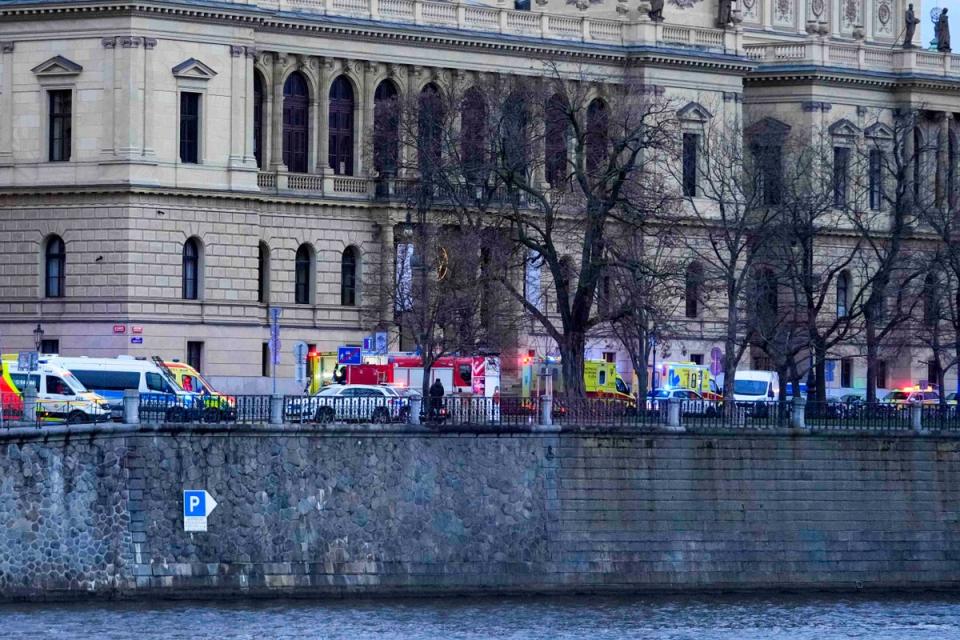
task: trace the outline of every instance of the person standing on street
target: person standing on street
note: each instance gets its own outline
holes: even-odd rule
[[[439,421],[445,390],[439,378],[436,378],[429,390],[430,400],[430,417],[431,421]]]

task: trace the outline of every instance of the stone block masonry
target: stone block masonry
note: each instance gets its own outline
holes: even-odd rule
[[[360,427],[333,432],[211,428],[204,432],[99,428],[76,433],[5,433],[0,440],[0,598],[177,597],[288,594],[303,595],[558,592],[627,592],[649,590],[765,589],[956,588],[960,580],[960,440],[926,437],[551,433],[510,434],[373,432]],[[206,534],[183,532],[181,491],[206,488],[218,501]]]

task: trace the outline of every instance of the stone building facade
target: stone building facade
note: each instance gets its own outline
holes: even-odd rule
[[[904,7],[899,0],[737,0],[729,24],[717,26],[718,1],[674,0],[663,9],[664,21],[651,20],[649,3],[537,1],[534,6],[416,0],[239,0],[232,2],[157,0],[125,2],[0,1],[0,274],[0,347],[5,352],[32,349],[39,326],[45,349],[68,355],[151,355],[187,359],[238,391],[264,388],[270,306],[281,307],[284,347],[278,377],[293,378],[293,359],[288,346],[301,340],[324,351],[359,342],[367,332],[360,314],[371,265],[389,264],[404,206],[379,190],[372,141],[378,95],[415,93],[431,82],[443,86],[466,74],[532,74],[545,57],[614,81],[628,63],[678,104],[698,104],[748,126],[766,119],[810,131],[846,122],[842,136],[863,136],[871,113],[890,120],[895,109],[910,105],[938,115],[928,123],[940,134],[954,129],[952,114],[960,109],[960,56],[893,48],[902,29]],[[718,344],[719,316],[705,312],[673,337],[668,358],[705,357]],[[892,365],[901,379],[916,379],[919,353],[908,353]],[[591,345],[591,355],[625,358],[615,345],[599,339]],[[550,351],[550,346],[535,335],[523,337],[519,350]]]

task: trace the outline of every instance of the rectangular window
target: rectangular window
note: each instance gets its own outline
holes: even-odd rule
[[[72,90],[55,90],[48,92],[49,106],[49,162],[64,162],[70,160],[72,149]]]
[[[841,361],[841,387],[846,388],[850,388],[853,386],[852,382],[853,378],[853,362],[852,358],[843,358]]]
[[[200,94],[191,92],[181,92],[180,97],[180,162],[195,164],[199,162],[200,104]]]
[[[187,363],[197,371],[202,373],[203,347],[204,343],[199,341],[187,341]]]
[[[931,360],[927,362],[927,381],[928,385],[935,385],[939,383],[939,378],[940,368],[936,360]]]
[[[757,165],[756,174],[758,178],[760,194],[765,205],[780,205],[782,193],[782,147],[775,145],[770,146],[760,146],[754,148],[754,160]]]
[[[876,382],[875,386],[879,389],[883,389],[887,387],[887,366],[885,360],[877,360],[875,367]]]
[[[882,209],[884,193],[883,178],[884,152],[879,149],[874,149],[870,151],[869,160],[869,205],[872,211]]]
[[[271,354],[269,342],[262,343],[261,356],[261,377],[270,377],[271,373]]]
[[[608,363],[615,363],[616,359],[616,355],[615,352],[603,352],[602,356],[604,361]]]
[[[697,176],[699,141],[699,135],[690,133],[683,133],[682,147],[683,195],[687,197],[693,197],[697,195]]]
[[[59,354],[59,339],[45,339],[41,341],[40,349],[40,353],[45,354]]]
[[[834,147],[833,152],[833,205],[838,208],[846,206],[848,186],[848,178],[850,149],[843,147]]]
[[[690,355],[690,359],[694,364],[699,365],[703,364],[704,354],[695,353]]]

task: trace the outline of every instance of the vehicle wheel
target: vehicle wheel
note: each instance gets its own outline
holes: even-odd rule
[[[210,407],[203,410],[202,417],[203,422],[208,423],[217,423],[221,422],[223,418],[219,409]]]
[[[174,407],[167,410],[165,417],[165,421],[172,423],[180,423],[184,422],[186,418],[186,414],[185,410],[181,407]]]
[[[322,407],[317,410],[315,418],[316,418],[316,422],[323,424],[328,424],[334,421],[335,415],[333,408],[329,407]]]
[[[389,413],[386,408],[381,407],[374,410],[371,417],[371,422],[379,424],[384,424],[390,422],[390,417]]]
[[[78,410],[74,410],[69,413],[66,420],[67,424],[81,424],[85,423],[89,421],[87,414],[82,411]]]

